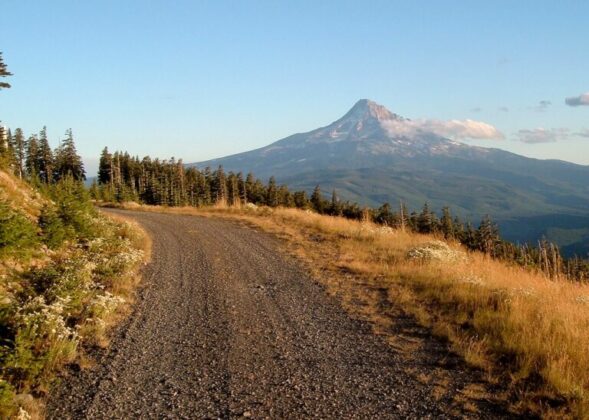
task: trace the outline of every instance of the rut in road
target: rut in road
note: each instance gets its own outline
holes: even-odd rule
[[[418,382],[413,374],[408,374],[402,358],[372,331],[368,324],[351,318],[295,260],[279,252],[280,242],[271,236],[233,222],[216,219],[155,213],[123,212],[144,226],[154,241],[152,261],[144,270],[144,279],[133,313],[116,330],[110,347],[100,357],[95,368],[70,373],[51,395],[47,409],[48,418],[229,418],[242,416],[280,418],[320,417],[325,418],[435,418],[454,417],[458,414],[448,399],[435,400],[432,386]],[[477,419],[500,416],[497,411],[476,413]],[[417,361],[416,367],[427,373],[432,367]]]

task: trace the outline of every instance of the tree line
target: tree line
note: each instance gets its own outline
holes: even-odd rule
[[[431,234],[458,241],[470,250],[483,252],[491,257],[534,269],[540,270],[552,278],[564,278],[580,281],[589,280],[589,262],[581,258],[563,258],[557,245],[544,240],[535,245],[511,243],[502,239],[497,225],[489,216],[485,216],[476,227],[453,215],[449,207],[443,208],[440,217],[426,203],[420,211],[410,211],[403,202],[393,208],[388,202],[377,208],[362,207],[354,202],[340,200],[335,189],[328,200],[317,185],[310,196],[304,191],[290,191],[286,185],[279,185],[273,176],[265,184],[250,172],[246,175],[240,172],[226,172],[221,165],[214,170],[208,167],[201,170],[194,167],[186,167],[180,159],[161,160],[147,156],[141,159],[121,151],[109,152],[107,147],[101,153],[97,181],[91,186],[91,195],[96,199],[109,202],[134,201],[150,205],[203,207],[216,205],[243,206],[249,204],[310,210],[321,214],[344,217],[355,220],[371,220],[382,225],[424,234]]]
[[[15,129],[14,134],[0,126],[0,159],[2,166],[8,168],[20,179],[25,179],[35,184],[54,184],[66,177],[70,177],[77,181],[85,181],[85,171],[82,159],[78,154],[71,129],[67,130],[63,139],[55,149],[51,148],[47,135],[46,126],[37,134],[33,134],[27,137],[20,128]]]

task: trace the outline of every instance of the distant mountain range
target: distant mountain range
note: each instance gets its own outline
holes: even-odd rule
[[[258,178],[272,177],[294,189],[312,190],[318,183],[326,194],[335,189],[342,198],[372,206],[379,206],[384,202],[397,203],[402,199],[411,208],[420,209],[426,201],[436,210],[448,205],[457,215],[477,222],[484,214],[489,214],[500,223],[503,236],[513,241],[534,242],[544,236],[558,243],[567,254],[589,254],[589,167],[556,160],[541,160],[529,158],[498,149],[472,146],[448,139],[414,123],[369,100],[364,99],[357,102],[343,117],[329,125],[306,133],[294,134],[260,149],[195,164],[198,168],[223,166],[228,171],[253,172]]]

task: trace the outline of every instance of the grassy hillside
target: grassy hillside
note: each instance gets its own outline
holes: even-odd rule
[[[336,190],[341,198],[373,207],[377,207],[386,201],[397,205],[400,198],[411,208],[420,208],[426,201],[433,208],[440,209],[446,206],[451,207],[454,213],[467,220],[477,221],[486,214],[491,215],[501,228],[502,236],[511,241],[535,243],[543,237],[561,246],[565,255],[570,256],[575,255],[586,256],[589,251],[589,218],[587,214],[589,203],[589,193],[558,184],[536,181],[536,185],[531,187],[529,181],[522,180],[522,186],[515,184],[516,176],[508,182],[477,175],[468,175],[424,168],[419,171],[399,165],[394,167],[347,170],[319,170],[281,179],[293,189],[303,189],[310,193],[319,181],[324,191]]]
[[[393,332],[396,317],[403,313],[411,315],[435,334],[449,341],[454,351],[462,355],[467,362],[484,370],[490,382],[504,384],[503,394],[481,396],[490,399],[499,398],[509,403],[514,412],[561,418],[586,418],[589,414],[589,356],[585,350],[589,345],[589,285],[558,280],[552,280],[540,273],[493,260],[477,252],[469,252],[456,243],[444,243],[437,237],[396,230],[367,222],[354,221],[294,209],[250,207],[244,209],[204,208],[168,208],[133,205],[134,209],[234,218],[246,221],[281,236],[288,242],[290,251],[306,261],[333,294],[339,297],[347,310],[370,321],[377,333],[384,335],[395,348],[406,347],[401,336]]]
[[[134,272],[144,257],[146,240],[141,231],[130,223],[105,217],[94,209],[82,184],[67,178],[53,185],[36,189],[6,172],[0,170],[0,419],[14,416],[40,418],[43,414],[42,402],[59,370],[69,363],[82,363],[84,345],[105,345],[107,341],[106,330],[132,297],[132,288],[138,278]]]

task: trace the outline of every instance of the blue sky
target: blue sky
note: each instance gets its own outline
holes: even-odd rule
[[[589,97],[580,96],[589,91],[589,1],[429,1],[417,2],[373,1],[277,1],[45,1],[3,0],[0,50],[14,76],[9,80],[13,87],[0,92],[0,119],[11,128],[22,127],[28,135],[46,125],[54,145],[71,126],[82,156],[95,159],[103,147],[127,150],[133,154],[183,158],[186,163],[254,149],[296,132],[307,131],[329,123],[341,116],[360,98],[370,98],[411,119],[460,120],[470,119],[491,124],[505,135],[505,139],[476,139],[468,143],[501,148],[532,157],[561,159],[589,165],[589,104]],[[96,167],[90,158],[88,168],[91,173]]]

